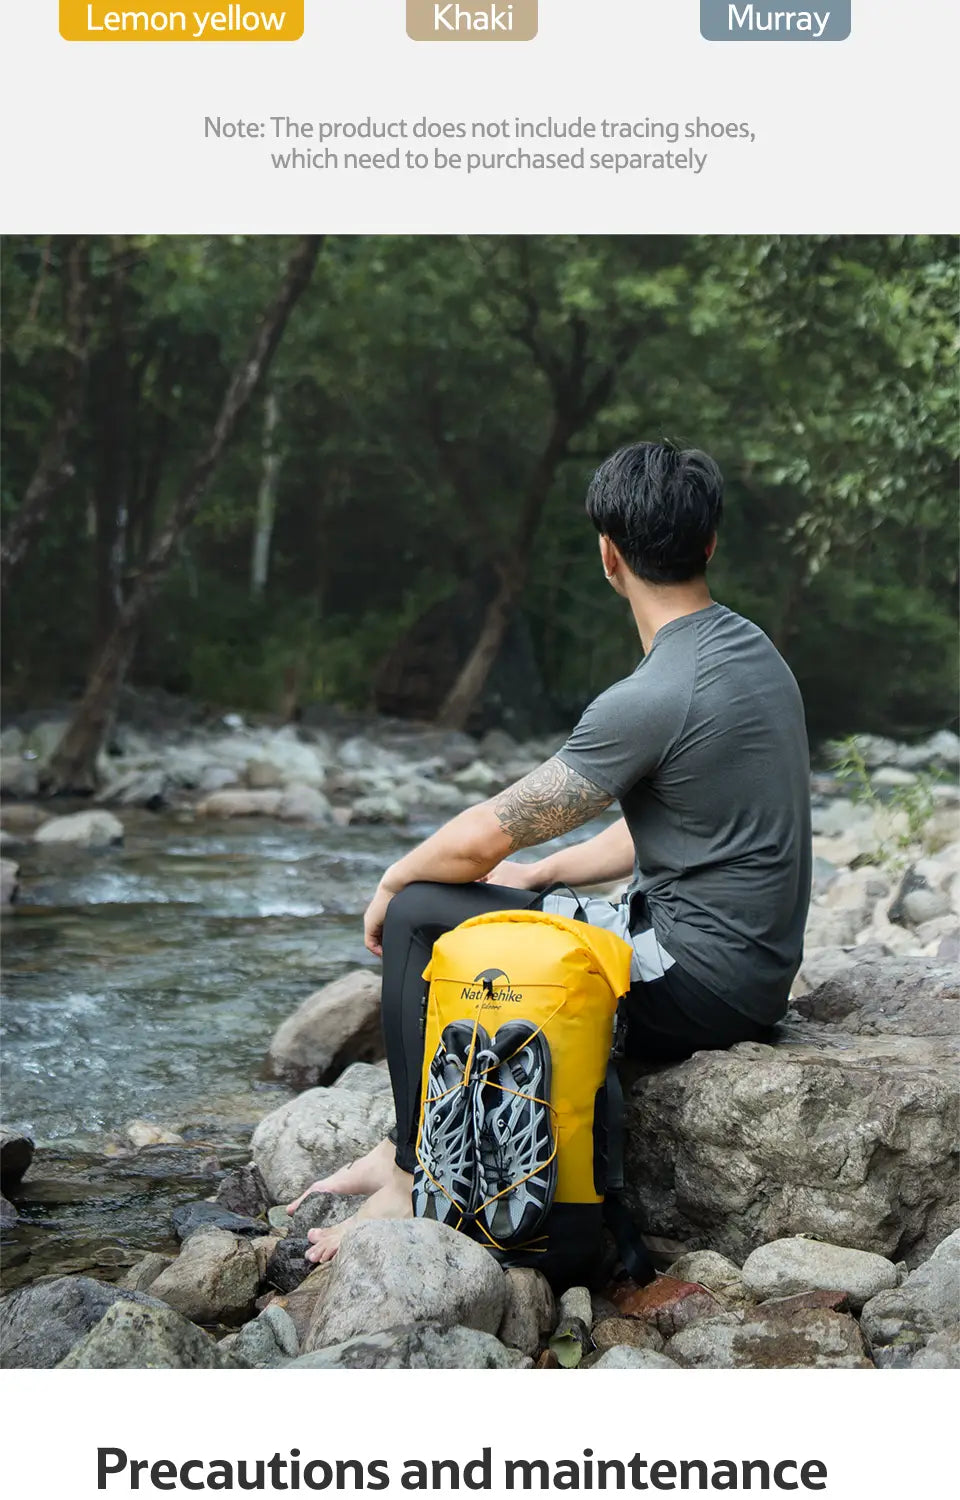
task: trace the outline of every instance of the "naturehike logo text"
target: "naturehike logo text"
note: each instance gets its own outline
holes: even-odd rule
[[[461,999],[475,1003],[483,1001],[496,1004],[521,1004],[523,999],[522,992],[513,989],[505,972],[495,968],[489,968],[476,976],[473,985],[463,985]]]

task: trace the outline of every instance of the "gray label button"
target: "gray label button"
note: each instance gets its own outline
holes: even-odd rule
[[[701,35],[709,41],[844,41],[851,35],[851,0],[822,0],[818,7],[811,9],[776,9],[752,3],[739,3],[735,0],[701,0]]]

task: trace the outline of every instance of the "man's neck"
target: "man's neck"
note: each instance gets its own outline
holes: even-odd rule
[[[655,586],[639,580],[631,580],[628,586],[627,596],[645,653],[649,652],[658,631],[670,622],[709,607],[713,602],[705,577],[680,585]]]

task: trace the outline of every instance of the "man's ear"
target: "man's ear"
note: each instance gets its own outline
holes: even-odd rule
[[[613,542],[606,536],[600,536],[600,553],[605,576],[613,589],[620,595],[625,595],[625,587],[624,580],[625,566],[622,556]]]
[[[708,563],[712,560],[716,550],[718,541],[718,535],[715,531],[706,548],[705,558]]]

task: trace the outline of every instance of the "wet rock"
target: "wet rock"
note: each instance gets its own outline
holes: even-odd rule
[[[668,1338],[681,1329],[702,1319],[716,1316],[722,1309],[717,1299],[701,1285],[682,1281],[664,1274],[647,1286],[618,1295],[614,1299],[620,1312],[628,1317],[646,1322],[655,1327],[663,1338]]]
[[[887,914],[891,922],[915,927],[950,913],[950,901],[945,892],[932,887],[925,874],[912,865],[904,872],[898,892]]]
[[[257,791],[225,789],[212,793],[197,804],[196,811],[199,816],[227,819],[260,816],[277,817],[283,793],[279,790]]]
[[[503,785],[503,775],[483,761],[477,760],[453,774],[452,779],[455,785],[463,791],[487,794]]]
[[[276,789],[282,788],[285,783],[285,774],[283,768],[271,761],[261,758],[253,758],[247,762],[244,777],[247,787],[253,790]]]
[[[72,1347],[97,1324],[112,1305],[121,1300],[131,1301],[143,1307],[158,1307],[155,1299],[83,1276],[58,1278],[23,1287],[0,1301],[0,1364],[7,1368],[53,1368],[64,1358]]]
[[[102,1319],[75,1346],[57,1366],[63,1369],[232,1369],[242,1367],[241,1361],[219,1347],[210,1336],[169,1307],[140,1306],[127,1302],[118,1302],[108,1310]]]
[[[310,1183],[370,1151],[394,1125],[393,1097],[387,1089],[375,1095],[337,1088],[316,1088],[301,1094],[264,1118],[255,1131],[252,1144],[252,1156],[274,1201],[281,1204],[296,1198]]]
[[[664,1354],[685,1368],[735,1368],[758,1369],[791,1368],[848,1368],[865,1369],[871,1367],[857,1323],[852,1317],[828,1310],[816,1309],[798,1312],[791,1320],[761,1315],[759,1308],[753,1316],[741,1323],[729,1315],[724,1319],[705,1320],[681,1331],[667,1342]]]
[[[723,1309],[737,1310],[742,1308],[747,1299],[743,1276],[739,1268],[729,1259],[712,1251],[695,1251],[682,1256],[668,1267],[665,1275],[685,1282],[698,1284],[710,1292]]]
[[[16,1208],[7,1198],[0,1194],[0,1231],[12,1229],[18,1222],[19,1217]]]
[[[254,1164],[249,1164],[228,1173],[219,1184],[216,1194],[216,1202],[224,1209],[247,1218],[257,1218],[266,1213],[272,1204],[261,1174]]]
[[[262,1237],[265,1232],[264,1221],[236,1214],[219,1204],[201,1200],[179,1206],[173,1211],[171,1218],[174,1229],[181,1242],[185,1242],[197,1233],[217,1228],[242,1237]]]
[[[610,1317],[595,1323],[592,1330],[592,1341],[597,1349],[603,1351],[616,1347],[631,1347],[660,1352],[665,1342],[654,1324],[645,1320],[619,1317]]]
[[[471,1327],[422,1322],[418,1324],[394,1327],[356,1337],[302,1356],[286,1367],[293,1369],[504,1369],[519,1368],[528,1362],[519,1351],[507,1348],[489,1333]]]
[[[607,1349],[588,1367],[594,1369],[677,1369],[678,1365],[663,1354],[648,1348],[634,1346],[619,1345]]]
[[[186,1241],[179,1256],[151,1285],[152,1296],[163,1300],[189,1320],[204,1324],[237,1323],[249,1315],[259,1288],[260,1270],[257,1254],[249,1242],[221,1229],[209,1229],[194,1234]]]
[[[498,1334],[501,1343],[524,1354],[535,1358],[553,1330],[556,1319],[556,1307],[553,1293],[545,1277],[534,1269],[512,1268],[505,1271],[506,1293],[506,1306]]]
[[[177,1133],[146,1120],[131,1120],[123,1127],[125,1136],[136,1149],[148,1148],[154,1146],[184,1144],[184,1138]]]
[[[758,1246],[790,1235],[805,1234],[916,1264],[957,1222],[958,1047],[954,1036],[915,1034],[922,1027],[938,1032],[953,1003],[944,1004],[936,977],[927,1000],[923,983],[903,983],[902,975],[919,971],[895,964],[888,983],[879,964],[849,971],[799,1002],[812,1015],[841,1015],[839,1025],[801,1018],[779,1028],[776,1046],[743,1043],[725,1052],[703,1052],[676,1066],[645,1074],[630,1086],[627,1104],[627,1202],[651,1233],[709,1247],[740,1263]],[[878,993],[888,996],[886,1004],[870,999]]]
[[[37,796],[39,782],[37,762],[26,761],[17,756],[3,755],[0,759],[0,792],[3,796],[27,799]]]
[[[322,1289],[303,1348],[307,1353],[365,1334],[415,1322],[462,1325],[493,1334],[499,1329],[507,1301],[504,1274],[492,1256],[476,1243],[444,1225],[426,1220],[363,1222],[345,1236]]]
[[[330,1228],[343,1222],[357,1212],[363,1201],[361,1197],[321,1193],[314,1193],[304,1200],[294,1215],[287,1217],[288,1233],[293,1238],[305,1238],[310,1230]]]
[[[1,1130],[0,1135],[0,1186],[8,1190],[18,1185],[31,1165],[35,1148],[33,1140],[27,1134],[13,1130]]]
[[[105,848],[122,843],[124,836],[123,824],[112,814],[101,810],[89,810],[54,819],[42,825],[35,833],[35,842],[43,844],[69,845],[89,849]]]
[[[30,835],[39,827],[50,820],[50,814],[37,805],[29,803],[5,803],[0,810],[0,821],[4,829],[19,835]]]
[[[305,1237],[288,1237],[279,1244],[271,1259],[267,1274],[268,1283],[281,1293],[289,1293],[299,1287],[316,1268],[304,1259],[309,1246],[309,1240]]]
[[[841,1290],[847,1292],[852,1309],[857,1312],[873,1297],[881,1291],[898,1286],[897,1266],[883,1257],[802,1237],[793,1237],[778,1240],[757,1249],[747,1259],[743,1268],[743,1280],[754,1301],[786,1297],[812,1290]]]
[[[5,858],[0,858],[0,908],[10,908],[16,900],[19,890],[19,866],[15,861]]]
[[[157,1278],[173,1261],[173,1256],[156,1253],[149,1253],[127,1271],[117,1285],[127,1290],[145,1293]]]
[[[407,808],[399,798],[390,794],[370,794],[359,798],[350,806],[351,823],[376,824],[401,824],[407,821]]]
[[[317,824],[324,824],[331,821],[332,812],[331,805],[322,792],[310,786],[296,784],[287,788],[281,796],[277,810],[277,816],[284,821]]]
[[[883,1367],[899,1367],[909,1364],[933,1335],[943,1332],[960,1321],[960,1230],[957,1230],[938,1246],[931,1258],[911,1273],[899,1287],[881,1292],[867,1303],[862,1312],[861,1325],[877,1364]]]
[[[297,1358],[299,1351],[299,1340],[294,1323],[288,1312],[280,1306],[270,1305],[257,1318],[246,1324],[237,1333],[229,1335],[221,1341],[219,1347],[252,1368],[273,1368]]]
[[[912,1360],[911,1369],[960,1369],[960,1323],[951,1327],[931,1336],[925,1345]]]
[[[266,1076],[284,1081],[297,1090],[334,1082],[348,1062],[356,1060],[371,1062],[384,1055],[380,1026],[380,979],[370,971],[361,969],[344,975],[307,998],[279,1027],[271,1040],[264,1069]]]

